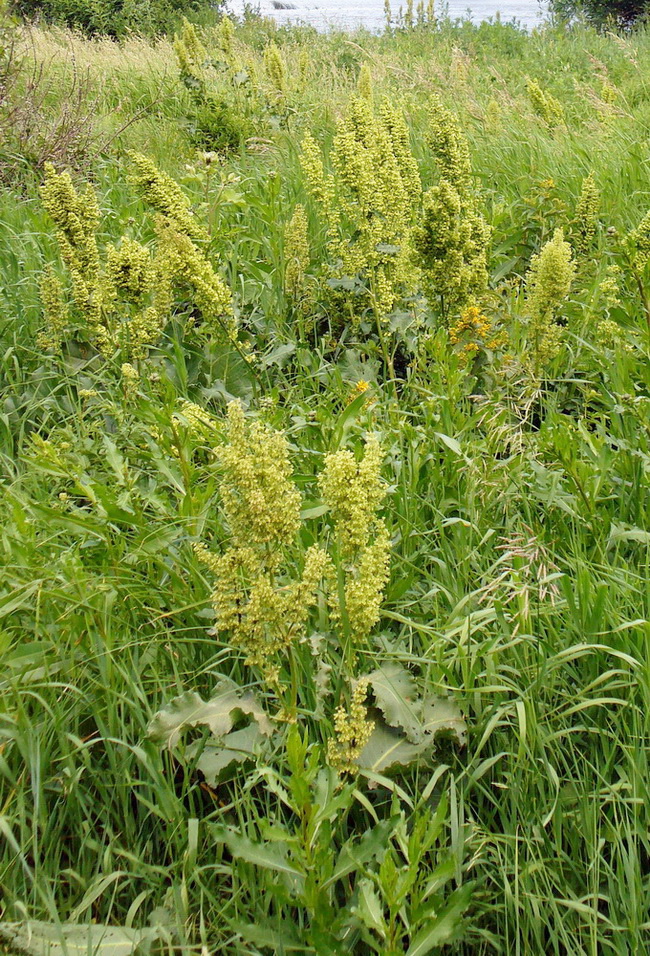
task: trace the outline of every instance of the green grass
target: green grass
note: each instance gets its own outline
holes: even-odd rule
[[[222,634],[213,635],[212,578],[192,548],[201,539],[218,552],[228,537],[219,490],[222,475],[205,442],[183,438],[180,456],[172,451],[174,414],[185,397],[211,410],[221,443],[226,400],[241,397],[288,436],[298,486],[308,508],[320,503],[317,481],[325,453],[376,429],[382,438],[388,493],[383,512],[392,536],[391,577],[376,634],[359,652],[366,671],[385,661],[405,663],[429,693],[449,695],[468,723],[465,748],[442,744],[433,761],[404,768],[375,790],[361,774],[327,823],[333,848],[391,819],[393,828],[381,851],[338,885],[332,904],[343,912],[364,879],[388,895],[387,855],[425,882],[438,864],[453,861],[446,892],[471,885],[464,935],[448,945],[458,954],[644,954],[650,946],[650,766],[650,554],[650,376],[648,328],[620,240],[650,209],[647,144],[650,135],[649,36],[543,29],[528,36],[506,25],[459,25],[372,36],[277,29],[251,21],[237,31],[238,48],[259,71],[269,31],[282,50],[289,70],[288,117],[259,146],[219,157],[208,177],[191,141],[192,100],[179,81],[171,44],[128,40],[120,48],[55,32],[34,33],[31,54],[43,65],[50,117],[59,115],[73,48],[101,147],[82,158],[74,177],[91,179],[101,200],[104,239],[130,234],[151,242],[153,220],[128,183],[128,148],[144,150],[180,182],[211,233],[210,252],[235,293],[242,328],[257,348],[252,367],[196,345],[178,318],[144,367],[136,396],[124,398],[119,358],[83,361],[73,347],[65,360],[38,351],[35,337],[42,325],[38,281],[46,262],[59,262],[56,239],[36,189],[43,172],[2,151],[5,184],[0,193],[0,855],[0,917],[145,926],[163,908],[177,946],[220,953],[375,951],[357,928],[338,951],[308,936],[323,897],[299,899],[276,872],[233,857],[217,834],[229,825],[260,844],[275,827],[297,861],[302,850],[289,792],[300,776],[286,755],[287,740],[211,788],[187,759],[163,752],[147,738],[147,723],[172,697],[190,689],[209,696],[220,673],[258,691],[272,710],[272,696]],[[557,225],[570,235],[582,179],[591,171],[603,197],[595,249],[582,261],[568,302],[563,350],[542,382],[508,377],[507,359],[484,354],[469,368],[450,345],[445,328],[422,335],[405,361],[414,365],[397,386],[388,381],[371,325],[354,334],[324,319],[302,340],[284,288],[283,234],[296,202],[308,203],[314,276],[325,253],[322,222],[308,197],[298,158],[302,134],[310,128],[327,149],[364,61],[370,63],[376,92],[400,100],[425,187],[438,176],[424,136],[434,91],[457,113],[469,144],[483,211],[493,227],[490,312],[507,331],[510,351],[526,357],[520,278]],[[599,285],[613,263],[624,269],[621,302],[612,312],[626,347],[604,348],[595,331],[604,309]],[[550,130],[533,114],[524,87],[529,75],[563,103],[567,127]],[[439,839],[418,865],[406,847],[408,834],[446,799],[448,807]],[[302,715],[313,754],[332,734],[333,699],[322,716]],[[317,513],[302,525],[296,555],[328,535],[328,516]],[[243,930],[251,923],[283,934],[290,924],[303,942],[293,951]],[[422,886],[415,884],[401,910],[415,928],[402,932],[400,953],[428,921],[413,908]],[[330,845],[322,833],[311,848],[313,873],[325,872]],[[303,690],[314,706],[310,653],[300,648]],[[371,405],[347,405],[358,379],[370,381]],[[603,76],[618,92],[611,108],[600,98]],[[300,82],[299,57],[304,48],[311,59],[306,83]],[[326,640],[323,661],[339,660]]]

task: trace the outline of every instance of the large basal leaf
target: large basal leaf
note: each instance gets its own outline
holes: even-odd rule
[[[406,669],[397,663],[387,663],[367,676],[373,691],[376,705],[382,712],[387,723],[392,727],[401,728],[413,743],[421,742],[422,731],[418,714],[419,702],[416,683]]]
[[[375,772],[381,772],[395,765],[408,765],[421,756],[431,745],[429,741],[419,744],[413,744],[402,734],[398,730],[387,725],[382,719],[380,713],[376,711],[371,713],[375,726],[370,738],[356,761],[361,768]]]
[[[415,680],[404,667],[397,663],[387,663],[367,676],[374,694],[376,707],[380,709],[387,725],[402,731],[409,742],[416,745],[428,745],[439,732],[445,732],[454,737],[459,745],[464,745],[466,724],[456,703],[452,700],[436,697],[423,697],[419,695]]]
[[[160,931],[151,927],[143,930],[98,924],[54,924],[38,921],[0,923],[0,941],[11,949],[34,956],[130,956],[136,949],[146,949],[151,943],[160,938]]]
[[[219,743],[208,743],[202,751],[196,765],[203,774],[207,783],[214,787],[218,784],[221,773],[229,766],[234,763],[241,763],[255,756],[265,738],[257,723],[252,722],[247,726],[231,732],[225,735]],[[188,746],[187,755],[191,760],[199,744]]]
[[[204,701],[197,692],[189,691],[175,698],[154,716],[148,727],[148,736],[154,741],[171,749],[175,746],[184,730],[201,726],[208,726],[215,737],[220,738],[232,731],[235,716],[239,713],[251,716],[257,723],[261,732],[269,736],[274,731],[271,722],[252,692],[243,692],[232,682],[223,680],[217,685],[216,692],[208,701]]]
[[[426,736],[434,737],[443,731],[454,737],[459,746],[465,746],[466,723],[456,703],[452,699],[432,697],[423,701],[421,718],[423,731]]]

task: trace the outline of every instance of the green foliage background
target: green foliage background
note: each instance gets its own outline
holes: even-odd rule
[[[331,734],[331,717],[310,718],[306,753],[298,741],[213,788],[185,761],[147,738],[148,722],[172,697],[192,688],[207,697],[223,671],[244,687],[251,673],[212,632],[211,579],[192,547],[199,538],[219,547],[227,537],[211,445],[220,443],[226,401],[236,398],[287,434],[306,511],[301,548],[324,534],[316,482],[325,454],[376,429],[382,437],[389,494],[384,512],[392,534],[392,573],[377,634],[366,652],[374,661],[406,665],[429,690],[456,700],[469,726],[465,749],[442,745],[433,764],[413,766],[376,789],[362,776],[345,787],[310,864],[324,874],[334,846],[355,845],[381,824],[382,843],[336,891],[342,909],[369,882],[386,914],[404,911],[403,952],[427,923],[417,906],[438,879],[466,917],[464,936],[448,943],[454,953],[643,954],[650,945],[649,595],[650,339],[640,291],[629,269],[623,240],[650,208],[648,34],[602,35],[585,27],[524,33],[508,24],[450,24],[351,36],[246,21],[236,39],[262,76],[262,55],[271,35],[287,61],[290,81],[286,108],[259,106],[265,133],[207,162],[194,148],[195,102],[180,81],[170,42],[84,40],[58,29],[23,33],[8,42],[2,81],[14,105],[1,107],[0,395],[0,914],[5,921],[36,919],[140,926],[161,919],[179,946],[228,953],[329,952],[313,935],[316,907],[236,840],[282,844],[295,862],[296,787],[316,801],[310,758]],[[583,259],[564,313],[564,348],[542,380],[507,377],[504,357],[485,350],[468,365],[440,324],[414,343],[405,316],[392,319],[404,360],[399,383],[390,382],[370,323],[353,332],[320,312],[316,328],[305,334],[284,288],[284,228],[299,201],[309,208],[312,275],[325,254],[322,225],[309,201],[297,157],[303,132],[312,129],[326,151],[366,61],[376,87],[402,104],[424,184],[435,182],[436,170],[424,140],[432,91],[456,112],[469,142],[478,194],[494,232],[490,264],[493,314],[508,331],[510,353],[527,357],[522,280],[534,255],[560,225],[571,237],[582,180],[592,172],[602,198],[594,247]],[[48,158],[92,181],[101,201],[103,237],[153,241],[150,217],[127,183],[127,149],[143,150],[181,183],[209,234],[257,357],[249,367],[235,351],[198,346],[181,306],[131,394],[120,376],[120,358],[102,363],[73,344],[58,360],[35,347],[42,318],[38,284],[45,264],[59,261],[56,243],[37,190]],[[208,408],[217,423],[213,442],[194,439],[177,416],[182,398]],[[530,76],[562,104],[566,124],[554,129],[534,114],[525,87]],[[370,894],[356,934],[343,952],[382,952]],[[435,843],[420,861],[408,839],[442,806],[445,814]],[[600,290],[612,264],[623,269],[620,302],[609,309]],[[401,905],[385,858],[416,879]],[[607,309],[619,338],[606,344],[597,335]],[[42,66],[42,99],[34,100],[29,80]],[[370,383],[369,398],[348,403],[361,379]],[[306,79],[300,80],[300,52],[308,53]],[[81,91],[72,123],[70,89]],[[289,923],[302,943],[282,935]]]

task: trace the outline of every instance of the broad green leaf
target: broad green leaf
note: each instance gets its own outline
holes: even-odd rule
[[[0,923],[0,940],[9,947],[32,956],[106,956],[129,956],[136,950],[160,937],[160,931],[152,928],[142,930],[115,926],[95,924],[55,924],[38,921]]]
[[[435,436],[441,440],[452,452],[461,457],[463,453],[459,443],[456,439],[445,434],[435,432]]]
[[[419,702],[415,681],[406,669],[398,663],[388,663],[367,676],[374,693],[376,706],[383,712],[386,723],[395,728],[401,728],[412,742],[419,743],[423,734],[417,712]]]
[[[370,738],[358,758],[357,763],[361,768],[377,772],[384,770],[396,764],[407,765],[411,763],[424,753],[430,745],[428,741],[421,744],[413,744],[403,735],[393,728],[388,726],[381,718],[380,712],[376,711],[371,714],[376,723]]]
[[[354,871],[360,869],[373,859],[378,857],[386,847],[390,836],[400,817],[395,817],[388,820],[382,821],[371,830],[366,831],[359,841],[351,839],[344,844],[340,851],[332,876],[324,885],[326,887]]]
[[[427,736],[435,737],[439,732],[448,732],[454,736],[459,745],[463,746],[465,742],[466,724],[457,705],[452,699],[432,697],[424,700],[421,715],[423,733]]]
[[[221,772],[233,763],[241,763],[254,757],[260,745],[265,738],[256,722],[251,722],[248,726],[226,734],[218,744],[209,742],[204,748],[197,762],[197,767],[203,774],[207,783],[212,786],[217,786]],[[189,746],[187,753],[190,759],[200,744]]]
[[[256,924],[230,923],[233,930],[237,933],[247,942],[263,948],[270,948],[276,955],[285,952],[294,952],[305,953],[305,945],[299,941],[290,933],[288,928],[283,928],[282,932]]]
[[[239,712],[251,716],[257,723],[261,732],[270,736],[273,730],[271,722],[253,694],[247,691],[243,692],[231,681],[221,680],[217,686],[217,692],[206,702],[195,692],[189,691],[175,698],[154,716],[148,727],[148,736],[154,741],[171,749],[176,745],[184,729],[200,726],[208,726],[215,737],[222,737],[232,730],[235,714]]]

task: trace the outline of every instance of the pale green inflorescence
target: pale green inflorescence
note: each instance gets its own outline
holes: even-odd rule
[[[357,84],[357,89],[359,96],[371,102],[373,94],[373,87],[372,76],[369,65],[367,63],[363,63],[360,69]]]
[[[296,536],[300,523],[300,496],[292,481],[287,439],[283,434],[258,421],[249,424],[239,402],[228,405],[227,442],[216,451],[223,470],[222,502],[234,544],[221,555],[212,555],[200,544],[197,552],[215,574],[215,586],[212,600],[215,611],[217,632],[228,635],[233,644],[243,650],[249,665],[259,667],[268,684],[277,685],[279,674],[277,654],[303,638],[309,611],[315,601],[319,585],[329,568],[329,558],[323,549],[312,545],[305,554],[302,573],[299,578],[281,573],[286,554],[296,543]]]
[[[561,103],[549,93],[541,88],[538,82],[529,78],[526,83],[526,87],[530,102],[534,112],[538,116],[546,123],[550,129],[564,125],[564,111]]]
[[[415,207],[420,190],[419,177],[410,149],[405,125],[397,110],[386,101],[376,113],[369,99],[357,95],[349,105],[347,115],[339,124],[333,145],[332,162],[336,175],[325,175],[319,149],[310,135],[304,139],[301,160],[310,193],[320,206],[328,227],[328,245],[332,279],[358,278],[366,292],[365,300],[358,296],[356,306],[371,306],[381,319],[392,310],[401,291],[414,285],[415,274],[412,261],[410,239]]]
[[[249,545],[278,548],[292,543],[300,524],[300,496],[291,479],[292,469],[289,457],[287,440],[283,434],[258,421],[248,425],[240,402],[232,402],[228,407],[227,443],[218,450],[217,454],[223,469],[222,498],[227,518],[235,543],[241,547]]]
[[[308,235],[308,222],[304,206],[299,204],[295,208],[292,216],[285,228],[284,238],[285,288],[287,294],[298,304],[304,292],[305,274],[310,262],[310,249]]]
[[[371,735],[375,725],[374,721],[368,717],[366,699],[369,683],[367,678],[361,678],[355,684],[352,691],[349,709],[341,705],[334,713],[334,736],[327,741],[327,763],[341,773],[352,773],[357,769],[356,763]]]
[[[61,256],[70,276],[72,308],[66,302],[62,285],[50,268],[41,281],[46,329],[38,338],[42,346],[59,351],[65,338],[80,332],[106,357],[118,350],[129,360],[142,360],[158,340],[171,315],[174,289],[180,286],[188,292],[203,316],[202,331],[216,337],[225,331],[232,340],[235,336],[231,293],[196,242],[208,238],[194,218],[187,200],[176,183],[141,154],[132,153],[133,177],[143,196],[158,212],[157,243],[152,251],[126,235],[100,252],[97,238],[100,216],[98,201],[90,186],[78,193],[68,173],[59,174],[47,163],[41,193],[44,205],[55,223]]]
[[[575,273],[575,264],[572,258],[571,246],[564,239],[562,229],[556,229],[553,238],[543,246],[540,252],[532,258],[531,265],[526,277],[526,311],[529,319],[528,340],[532,351],[531,362],[533,370],[537,372],[556,356],[560,347],[563,329],[556,322],[559,310],[568,296]]]
[[[146,201],[171,225],[179,232],[195,240],[207,240],[207,233],[199,224],[193,214],[188,200],[177,183],[168,175],[159,169],[152,160],[140,153],[132,151],[128,154],[131,162],[131,180]]]
[[[279,49],[275,43],[272,43],[264,49],[264,64],[267,76],[271,83],[276,96],[281,97],[286,94],[287,77],[286,76],[286,67]]]
[[[642,272],[650,260],[650,211],[642,219],[636,229],[632,230],[627,236],[626,243],[631,259],[634,270],[638,274]]]
[[[484,296],[488,283],[487,258],[491,229],[480,212],[478,199],[473,190],[471,164],[468,145],[456,117],[435,97],[431,110],[431,117],[427,141],[436,159],[440,174],[440,181],[424,194],[422,220],[414,235],[414,242],[422,270],[423,285],[431,301],[440,300],[445,313],[457,313],[472,302],[479,301]]]
[[[385,522],[376,516],[386,491],[380,475],[382,451],[377,438],[372,435],[367,441],[364,455],[359,462],[349,450],[343,449],[328,455],[319,482],[322,495],[330,510],[340,549],[340,557],[344,571],[344,594],[345,610],[351,634],[359,642],[366,639],[379,619],[383,592],[389,576],[390,541]],[[337,584],[333,585],[330,595],[330,607],[335,621],[341,618],[340,597]]]
[[[586,254],[592,247],[598,223],[598,214],[600,206],[600,193],[591,174],[583,180],[580,195],[577,202],[575,218],[577,231],[576,250],[582,254]]]
[[[379,475],[383,454],[379,442],[375,436],[369,436],[363,456],[359,462],[350,450],[342,449],[326,455],[324,468],[319,479],[319,486],[324,499],[330,509],[345,554],[353,554],[366,545],[377,511],[386,495],[386,488]]]

